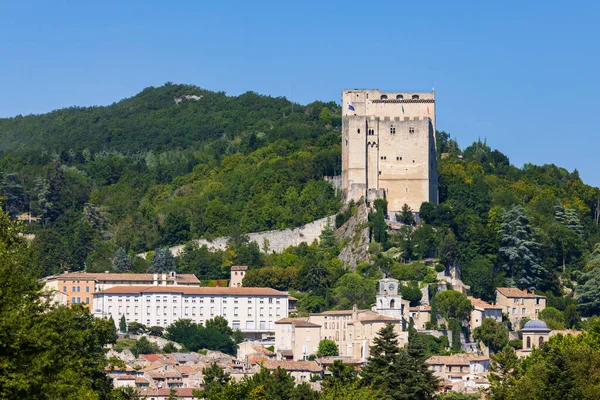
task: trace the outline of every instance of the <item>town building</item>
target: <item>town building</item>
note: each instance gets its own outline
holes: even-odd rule
[[[271,370],[276,370],[277,368],[281,368],[287,371],[295,379],[295,383],[298,384],[306,383],[310,385],[312,389],[318,390],[320,389],[320,385],[318,381],[311,382],[311,377],[314,375],[322,378],[323,368],[314,361],[302,361],[272,360],[268,360],[261,363],[262,367]]]
[[[233,266],[231,267],[230,276],[229,287],[241,287],[243,279],[249,267],[245,266]]]
[[[295,361],[308,359],[309,356],[317,353],[319,343],[321,340],[321,325],[316,324],[308,321],[308,318],[284,318],[275,322],[275,347],[279,352],[283,358]]]
[[[538,320],[532,320],[527,322],[521,330],[523,343],[522,348],[520,353],[527,355],[531,353],[535,347],[540,347],[549,340],[551,330],[548,327],[545,322]]]
[[[399,291],[399,282],[397,279],[385,277],[379,281],[379,290],[376,296],[376,303],[373,309],[376,312],[381,315],[407,322],[409,319],[409,310],[410,302],[406,300],[403,300]]]
[[[416,330],[427,330],[427,323],[431,321],[431,306],[427,305],[421,305],[414,307],[409,307],[409,316],[412,321]]]
[[[83,303],[90,307],[94,292],[97,292],[117,286],[151,286],[174,287],[174,286],[195,287],[199,286],[200,282],[194,274],[180,274],[173,272],[166,274],[155,274],[147,273],[141,274],[131,273],[101,273],[71,272],[58,275],[50,276],[43,279],[44,287],[44,292],[49,293],[56,291],[63,293],[66,297],[68,305],[79,303]]]
[[[288,294],[270,288],[218,287],[154,286],[116,286],[93,294],[94,305],[93,314],[98,317],[105,318],[112,317],[117,326],[123,314],[128,322],[138,322],[148,326],[166,326],[180,319],[189,319],[197,323],[202,323],[217,316],[221,316],[227,319],[230,327],[240,330],[249,337],[262,337],[262,335],[275,330],[275,321],[289,316]]]
[[[435,135],[435,93],[382,92],[378,90],[342,90],[342,190],[345,201],[364,199],[371,203],[378,198],[388,199],[388,209],[391,216],[400,211],[406,203],[416,213],[423,202],[438,203],[438,187],[437,158]]]
[[[525,318],[530,319],[538,319],[538,313],[546,307],[546,297],[532,293],[526,290],[521,290],[517,288],[496,288],[496,305],[502,307],[502,312],[506,313],[512,325],[512,330],[518,330],[520,321]]]
[[[481,356],[473,354],[456,354],[448,356],[433,356],[426,360],[425,362],[436,377],[440,378],[442,385],[447,389],[464,393],[477,393],[481,390],[489,387],[489,382],[486,378],[490,363],[490,358],[486,356]]]
[[[471,313],[470,324],[470,329],[472,333],[477,327],[482,325],[484,319],[488,318],[492,318],[497,322],[502,322],[502,307],[497,305],[492,305],[480,299],[472,297],[467,297],[470,301],[474,308]]]
[[[391,323],[394,327],[394,331],[399,337],[399,343],[402,347],[408,343],[408,332],[404,331],[405,320],[401,311],[406,310],[406,318],[408,318],[408,306],[395,291],[397,286],[391,289],[389,285],[397,285],[397,281],[385,278],[380,281],[380,293],[382,297],[382,309],[375,305],[372,310],[359,310],[355,305],[352,310],[334,310],[311,314],[307,317],[299,318],[286,318],[276,322],[275,339],[275,350],[281,357],[293,360],[303,360],[316,353],[320,339],[328,339],[333,341],[338,345],[339,356],[354,359],[365,360],[369,355],[369,349],[378,333],[386,324]],[[384,315],[380,311],[400,315],[401,319]],[[385,294],[386,289],[390,291],[389,296]],[[403,303],[406,307],[402,308]]]

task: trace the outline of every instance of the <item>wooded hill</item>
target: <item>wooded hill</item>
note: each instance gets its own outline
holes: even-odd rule
[[[185,242],[193,238],[234,235],[231,250],[213,253],[195,248],[176,262],[207,280],[223,277],[228,265],[236,263],[259,267],[309,269],[313,250],[297,249],[277,257],[266,257],[244,242],[241,233],[296,226],[340,211],[341,199],[322,177],[341,173],[340,107],[334,103],[315,102],[305,106],[251,92],[232,97],[191,86],[167,84],[105,107],[69,108],[41,115],[0,119],[0,191],[5,198],[3,206],[13,216],[29,211],[42,219],[24,228],[37,235],[30,249],[38,274],[50,274],[62,269],[108,270],[118,247],[132,253]],[[425,204],[419,209],[423,222],[419,227],[408,224],[395,235],[383,234],[374,215],[371,220],[378,245],[371,248],[376,268],[359,267],[359,274],[370,279],[386,268],[409,280],[420,280],[428,273],[413,262],[429,257],[439,257],[442,263],[460,262],[464,279],[476,296],[489,299],[495,286],[513,284],[563,296],[579,282],[583,298],[594,299],[600,263],[598,215],[599,189],[584,184],[576,171],[571,172],[553,165],[513,167],[507,156],[479,141],[463,149],[444,132],[437,132],[441,205]],[[330,275],[321,290],[325,302],[343,272]],[[600,310],[600,301],[592,301],[581,309],[590,314]],[[391,248],[400,249],[400,260],[389,257]],[[294,274],[286,274],[286,280],[293,288]],[[306,283],[295,285],[310,291]]]

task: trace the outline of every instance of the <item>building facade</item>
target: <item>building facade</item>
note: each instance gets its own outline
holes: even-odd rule
[[[521,290],[517,288],[496,288],[496,305],[502,307],[502,311],[507,314],[512,325],[513,330],[518,330],[520,321],[525,318],[530,319],[537,319],[538,313],[546,307],[546,297],[544,296],[536,295],[526,290]]]
[[[472,333],[477,327],[482,325],[484,319],[488,318],[492,318],[497,322],[502,322],[502,307],[497,305],[492,305],[480,299],[472,297],[468,297],[474,308],[471,313],[470,324],[470,329]]]
[[[67,305],[82,303],[90,308],[94,293],[117,286],[154,286],[173,287],[177,286],[194,287],[198,287],[201,283],[194,274],[178,274],[174,272],[167,274],[140,274],[118,273],[97,273],[73,272],[48,277],[43,279],[44,285],[44,291],[49,293],[54,291],[63,292],[67,300]]]
[[[232,266],[231,269],[230,276],[229,287],[241,287],[242,285],[243,279],[249,267],[245,266]]]
[[[318,347],[321,340],[321,326],[317,324],[308,321],[307,318],[285,318],[275,322],[275,349],[286,358],[288,357],[295,361],[308,359],[309,356],[317,353]]]
[[[388,211],[392,215],[401,210],[405,203],[414,211],[418,212],[422,202],[429,201],[438,204],[438,188],[437,155],[435,136],[435,93],[382,92],[378,90],[344,90],[342,94],[342,190],[345,201],[358,200],[363,196],[369,203],[378,198],[386,198],[388,202]]]
[[[166,326],[180,319],[189,319],[196,323],[202,323],[217,316],[226,318],[231,328],[240,330],[248,336],[260,337],[262,333],[274,332],[276,320],[288,317],[288,294],[269,288],[190,287],[132,286],[118,286],[93,294],[94,303],[93,313],[96,317],[107,318],[112,317],[117,326],[123,314],[128,322],[138,322],[148,326]]]

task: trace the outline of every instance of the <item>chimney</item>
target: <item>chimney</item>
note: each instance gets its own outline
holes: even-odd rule
[[[357,319],[358,321],[358,309],[356,304],[353,305],[352,314],[352,320],[356,321]]]
[[[166,286],[167,284],[167,274],[163,273],[161,277],[162,277],[162,286]]]
[[[156,286],[158,285],[158,274],[154,273],[156,274],[153,274],[153,285]]]

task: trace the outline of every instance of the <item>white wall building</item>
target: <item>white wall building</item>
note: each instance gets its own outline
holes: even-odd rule
[[[226,318],[233,329],[239,329],[246,334],[260,334],[275,331],[274,321],[288,317],[288,294],[270,288],[218,287],[200,287],[118,286],[93,294],[93,313],[96,317],[107,318],[112,317],[117,325],[124,314],[128,322],[134,321],[149,326],[166,326],[180,319],[189,319],[196,323],[203,323],[207,320],[219,316]]]

